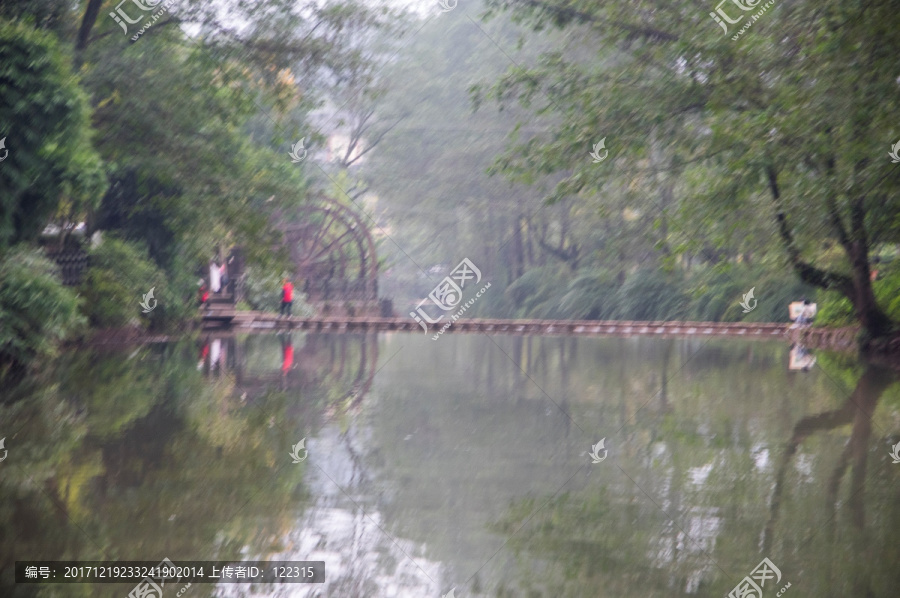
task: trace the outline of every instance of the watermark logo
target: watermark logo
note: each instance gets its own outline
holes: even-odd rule
[[[729,0],[722,0],[716,8],[715,12],[709,13],[716,23],[720,25],[727,34],[728,30],[726,23],[730,24],[736,24],[745,17],[742,15],[738,18],[733,20],[725,13],[721,6]]]
[[[305,442],[306,438],[305,437],[296,444],[292,446],[292,450],[289,454],[293,459],[294,464],[300,463],[306,459],[308,455],[308,450],[305,449]],[[299,450],[303,450],[304,454],[301,458],[299,455]]]
[[[128,0],[122,0],[116,7],[115,12],[108,13],[116,23],[120,25],[125,33],[128,34],[128,25],[140,23],[147,15],[141,14],[139,18],[133,19],[128,15],[122,7]],[[153,10],[163,2],[163,0],[131,0],[138,9],[145,12],[149,12]],[[141,27],[137,34],[131,38],[135,41],[163,14],[169,9],[164,7],[152,16],[152,20]]]
[[[307,149],[304,147],[305,137],[293,145],[290,153],[289,154],[292,159],[292,163],[298,163],[305,159],[307,155]],[[303,151],[301,156],[300,151]]]
[[[891,151],[889,155],[892,159],[892,163],[900,163],[900,141],[892,146]],[[0,148],[2,148],[2,140],[0,140]],[[2,161],[2,158],[0,158],[0,161]]]
[[[743,313],[748,313],[754,309],[757,305],[757,301],[754,297],[755,286],[750,291],[742,296],[742,300],[739,305],[743,308]],[[752,306],[750,303],[752,300]]]
[[[5,143],[6,137],[0,139],[0,150],[2,150],[2,156],[0,156],[0,162],[1,162],[6,159],[9,153],[9,150],[5,148]]]
[[[771,585],[775,585],[779,583],[782,577],[781,571],[768,558],[764,558],[751,573],[740,582],[727,596],[729,598],[761,598],[763,595],[763,589],[767,581],[772,581]],[[792,585],[789,583],[779,591],[775,596],[781,596]]]
[[[154,297],[154,293],[155,287],[152,287],[149,292],[143,295],[142,301],[140,305],[143,309],[143,313],[148,313],[156,307],[158,303]],[[150,301],[153,301],[151,306]]]
[[[442,280],[429,294],[427,298],[422,300],[410,314],[427,334],[429,326],[425,323],[435,324],[442,320],[446,314],[442,314],[432,319],[422,306],[428,299],[442,311],[449,311],[455,309],[462,300],[462,293],[467,281],[474,280],[475,284],[479,283],[482,277],[480,270],[468,258],[464,258],[449,275]],[[455,314],[450,316],[451,321],[446,323],[438,334],[442,334],[454,322],[490,287],[490,283],[487,284]],[[436,335],[433,340],[437,339]]]
[[[442,598],[455,598],[455,587],[449,591],[449,592],[442,596]]]
[[[728,25],[735,25],[741,22],[746,15],[735,13],[731,13],[740,15],[733,19],[722,7],[728,0],[722,0],[716,7],[716,11],[708,13],[719,26],[721,26],[726,35],[729,32]],[[743,35],[770,7],[774,5],[775,0],[770,0],[762,5],[756,13],[751,15],[749,19],[745,21],[738,32],[731,37],[734,42]],[[762,0],[730,0],[738,9],[744,12],[748,12],[755,9],[759,5]]]
[[[892,463],[895,464],[900,463],[900,442],[896,443],[898,444],[893,445],[890,455],[893,459]],[[2,440],[0,440],[0,448],[2,448]]]
[[[179,578],[176,578],[175,574],[178,569],[170,559],[165,558],[155,567],[151,568],[151,575],[145,578],[134,587],[126,598],[162,598],[166,579],[175,579],[176,584]],[[188,584],[176,595],[181,596],[184,592],[192,584]],[[160,582],[158,585],[156,581]]]
[[[598,163],[603,161],[607,157],[609,152],[605,147],[605,137],[597,143],[593,145],[593,151],[589,153],[593,159],[593,163]],[[604,150],[602,156],[600,154],[600,150]]]
[[[605,447],[605,437],[596,444],[592,446],[592,450],[589,455],[592,459],[593,464],[599,463],[606,459],[609,451]],[[599,456],[601,449],[603,452],[603,457]]]
[[[1,459],[0,457],[0,462],[4,461],[7,457],[8,452],[5,448],[5,437],[1,439],[0,440],[0,450],[3,450],[3,455]]]
[[[439,0],[439,5],[441,8],[441,13],[445,13],[450,11],[454,9],[458,4],[457,0]]]

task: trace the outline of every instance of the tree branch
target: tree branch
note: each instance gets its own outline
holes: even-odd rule
[[[826,289],[836,289],[853,301],[853,284],[851,279],[847,276],[826,271],[815,267],[803,260],[785,216],[777,180],[777,173],[772,166],[767,166],[766,171],[772,199],[776,209],[776,218],[779,234],[785,247],[791,265],[801,280],[815,286]]]
[[[351,129],[348,145],[341,163],[345,168],[348,167],[360,158],[362,153],[352,160],[350,159],[354,151],[358,146],[362,138],[364,133],[368,128],[367,124],[376,111],[372,109],[367,112],[360,114],[355,124]]]
[[[354,159],[347,162],[344,166],[350,166],[369,152],[395,127],[407,117],[404,116],[399,119],[392,125],[380,134],[374,138],[374,140],[368,144],[363,150],[358,153]]]
[[[830,196],[825,199],[830,219],[838,237],[839,242],[848,253],[850,250],[850,239],[844,227],[835,201],[833,196]]]
[[[571,8],[555,5],[539,0],[509,0],[509,5],[521,4],[547,11],[564,18],[597,24],[604,24],[623,29],[652,39],[670,41],[676,41],[680,38],[672,33],[644,26],[640,26],[613,20],[598,19],[595,15]]]
[[[839,242],[844,249],[848,254],[852,251],[849,237],[841,219],[840,214],[834,196],[829,193],[825,199],[826,206],[833,226],[838,237]],[[826,161],[825,166],[825,171],[829,177],[833,175],[835,166],[833,157],[829,157]]]
[[[577,247],[573,246],[566,250],[557,249],[549,245],[542,239],[538,239],[538,244],[546,251],[563,262],[570,265],[577,261]]]

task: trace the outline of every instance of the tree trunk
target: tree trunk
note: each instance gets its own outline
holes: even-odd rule
[[[862,242],[851,242],[849,254],[852,270],[852,296],[848,297],[854,307],[854,311],[862,326],[872,337],[883,336],[891,331],[891,321],[878,305],[874,293],[871,282],[867,247]]]
[[[81,54],[87,47],[89,43],[91,31],[99,15],[102,4],[102,0],[89,0],[79,29],[76,41],[76,66],[80,66],[81,62]]]
[[[512,266],[515,279],[519,278],[524,274],[524,270],[523,266],[524,258],[522,234],[521,228],[522,224],[522,216],[520,215],[514,219],[513,242],[513,261]]]
[[[528,217],[525,220],[526,231],[525,242],[526,257],[529,268],[533,268],[535,264],[533,246],[533,229],[531,219],[532,218]]]
[[[782,203],[777,171],[771,165],[767,170],[770,191],[776,212],[775,216],[778,230],[792,267],[802,281],[819,288],[837,290],[850,300],[857,318],[870,339],[888,335],[893,327],[891,321],[877,304],[871,284],[868,251],[868,237],[865,227],[865,212],[863,199],[858,199],[850,204],[850,227],[848,231],[833,200],[827,204],[835,233],[850,262],[851,276],[821,269],[803,260],[792,229],[788,222]]]

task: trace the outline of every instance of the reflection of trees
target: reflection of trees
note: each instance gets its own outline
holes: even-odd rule
[[[16,424],[15,451],[3,464],[0,487],[0,596],[124,596],[129,590],[118,585],[67,585],[61,594],[59,586],[23,586],[14,589],[4,586],[15,559],[144,560],[238,558],[245,547],[265,548],[294,524],[305,492],[298,491],[305,465],[281,468],[278,462],[289,461],[286,450],[295,440],[288,411],[295,402],[278,389],[266,389],[245,404],[238,400],[233,375],[224,367],[210,379],[198,370],[193,344],[182,344],[104,353],[86,350],[64,354],[39,382],[16,392],[17,401],[0,406],[0,420]],[[313,405],[301,405],[297,415],[306,423],[322,418]],[[190,590],[199,597],[209,595],[213,585]],[[269,427],[270,418],[276,418],[281,426]]]
[[[574,385],[587,386],[585,379],[594,375],[593,389],[612,389],[587,406],[585,398],[574,394],[573,416],[582,425],[581,413],[609,415],[618,402],[620,410],[628,442],[615,457],[632,480],[607,478],[597,469],[590,472],[602,476],[590,489],[570,489],[562,498],[517,499],[492,529],[508,537],[521,565],[519,588],[509,592],[561,596],[667,596],[724,594],[765,555],[773,558],[796,586],[800,575],[805,595],[894,597],[899,577],[891,533],[897,522],[896,483],[871,475],[872,417],[896,375],[875,365],[836,364],[823,356],[828,375],[814,372],[803,379],[783,368],[784,347],[774,353],[771,346],[709,348],[686,364],[670,358],[684,343],[663,341],[635,361],[624,344],[620,356],[601,355],[595,370],[573,363]],[[792,463],[812,436],[849,425],[847,445],[830,453],[838,434],[810,446],[809,460],[792,479]],[[833,395],[841,400],[839,408],[801,417],[796,412],[810,411]],[[782,442],[790,438],[779,462],[769,465],[767,448]],[[829,536],[840,520],[835,509],[841,494],[848,525],[838,528],[837,540]],[[876,515],[863,516],[866,497],[879,507]],[[564,396],[542,377],[534,375],[554,397]],[[786,429],[782,424],[787,416],[798,423]],[[821,530],[815,544],[805,542]]]
[[[836,506],[838,490],[848,467],[852,461],[853,470],[848,505],[854,526],[861,529],[864,524],[864,491],[867,465],[868,449],[872,428],[872,416],[879,399],[887,388],[898,379],[895,373],[878,365],[868,364],[852,393],[839,408],[802,418],[794,427],[778,468],[770,509],[770,517],[763,532],[763,551],[767,553],[771,549],[775,526],[778,520],[787,470],[800,445],[811,435],[852,423],[851,435],[827,484],[828,505],[833,510]],[[834,520],[833,512],[830,520]]]
[[[512,536],[511,543],[517,551],[526,567],[518,582],[506,588],[507,595],[526,595],[568,597],[624,596],[667,597],[681,594],[673,591],[669,584],[670,573],[656,566],[655,562],[660,547],[652,547],[659,532],[660,517],[633,505],[625,508],[616,508],[616,499],[611,492],[595,489],[590,493],[566,494],[552,499],[538,511],[546,499],[526,499],[518,502],[491,528],[500,534]],[[651,527],[635,524],[635,518],[645,518],[656,523]]]

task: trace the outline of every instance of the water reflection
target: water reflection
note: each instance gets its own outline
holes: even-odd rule
[[[315,389],[329,392],[341,388],[347,399],[345,404],[328,404],[328,413],[332,416],[337,408],[348,413],[359,406],[372,386],[379,356],[377,338],[374,334],[317,335],[285,332],[277,335],[239,336],[227,334],[207,334],[201,339],[200,360],[197,367],[208,379],[232,375],[237,386],[252,396],[273,389],[303,393]]]
[[[849,519],[858,530],[864,529],[865,511],[865,481],[872,430],[872,417],[882,395],[897,379],[896,373],[874,364],[866,366],[853,391],[839,408],[803,417],[795,424],[790,438],[787,443],[776,477],[771,506],[771,515],[764,531],[763,540],[764,552],[771,548],[774,529],[778,520],[786,476],[791,461],[804,441],[815,435],[851,424],[851,434],[839,456],[827,481],[826,504],[830,514],[827,530],[832,538],[837,514],[838,494],[843,479],[849,466],[853,471],[847,493],[846,507],[849,512]]]
[[[900,520],[900,469],[888,458],[889,440],[897,436],[900,396],[893,372],[823,354],[799,376],[792,371],[794,349],[775,343],[730,340],[449,336],[436,343],[416,335],[213,335],[175,344],[105,352],[83,350],[63,355],[56,364],[17,388],[4,389],[0,417],[8,455],[0,469],[0,596],[125,596],[130,587],[102,585],[14,586],[10,580],[16,559],[325,559],[328,582],[322,586],[193,586],[191,596],[438,596],[456,586],[456,596],[724,596],[765,556],[778,565],[797,596],[895,596],[900,579],[892,529]],[[610,457],[592,465],[587,451],[604,436]],[[287,452],[304,436],[310,458],[295,465]]]
[[[809,371],[816,364],[816,358],[808,348],[798,343],[792,346],[790,351],[789,368],[791,370]]]

